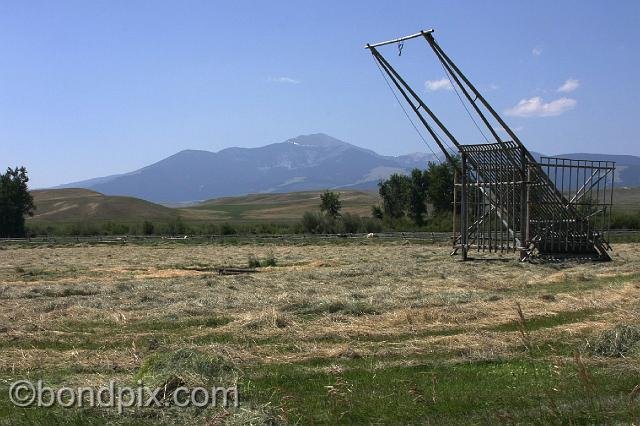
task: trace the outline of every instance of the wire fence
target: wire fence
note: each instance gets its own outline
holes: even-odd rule
[[[351,240],[375,239],[388,240],[413,240],[437,243],[452,242],[452,232],[380,232],[382,233],[326,234],[238,234],[224,235],[220,234],[204,235],[115,235],[75,236],[42,236],[23,238],[0,238],[0,244],[71,244],[75,243],[104,244],[151,243],[167,242],[200,243],[208,243],[242,241],[276,242],[283,241]],[[632,229],[611,230],[612,241],[640,240],[640,230]]]

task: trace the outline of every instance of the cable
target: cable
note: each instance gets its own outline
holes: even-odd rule
[[[453,147],[448,143],[446,138],[443,137],[440,133],[437,128],[433,127],[435,128],[431,129],[435,132],[438,137],[446,146],[450,154],[455,155],[458,153],[458,150]]]
[[[443,162],[437,154],[436,154],[418,128],[415,124],[406,110],[403,104],[400,100],[381,67],[378,61],[377,61],[374,56],[374,60],[385,82],[391,91],[394,97],[400,106],[402,110],[416,132],[419,136],[422,141],[428,148],[440,164]]]
[[[448,79],[458,98],[469,116],[487,143],[490,143],[488,139],[476,121],[473,117],[463,100],[459,93],[457,88],[452,79],[449,72],[441,61],[439,61]]]

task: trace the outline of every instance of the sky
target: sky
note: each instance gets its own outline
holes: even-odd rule
[[[639,155],[640,35],[640,2],[636,1],[485,1],[232,1],[0,1],[0,167],[24,165],[29,171],[31,187],[44,187],[139,169],[184,149],[218,150],[231,146],[254,147],[283,141],[298,135],[321,132],[386,155],[429,152],[398,106],[364,44],[390,39],[434,27],[436,40],[486,97],[530,150],[550,154],[581,152]],[[446,80],[444,71],[423,40],[406,41],[400,57],[396,45],[381,50],[463,143],[478,143],[482,141]]]

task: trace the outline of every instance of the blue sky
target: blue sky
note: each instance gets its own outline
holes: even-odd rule
[[[322,132],[387,155],[427,150],[407,121],[363,45],[434,27],[437,41],[487,97],[531,150],[552,154],[572,152],[601,152],[638,155],[640,69],[640,1],[595,2],[573,1],[498,2],[416,1],[272,1],[268,2],[160,1],[5,1],[0,4],[0,166],[26,165],[35,188],[130,171],[185,149],[219,150],[229,146],[260,146],[303,134]],[[454,94],[441,80],[445,74],[422,40],[407,42],[400,58],[392,45],[384,51],[464,143],[481,142]]]

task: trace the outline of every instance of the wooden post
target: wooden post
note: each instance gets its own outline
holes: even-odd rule
[[[526,248],[529,237],[529,186],[530,170],[527,159],[523,149],[520,147],[520,156],[522,171],[521,176],[526,177],[521,184],[520,209],[520,261],[525,260],[528,254]]]
[[[468,244],[467,237],[468,239],[467,212],[467,161],[466,154],[463,150],[461,153],[461,166],[462,170],[461,177],[461,221],[461,235],[462,255],[462,259],[466,261],[468,249],[467,244]]]
[[[458,170],[454,170],[454,180],[453,203],[453,213],[452,218],[453,216],[452,231],[452,240],[453,248],[455,251],[455,247],[457,239],[456,231],[457,213],[457,198],[458,188],[459,174]]]

